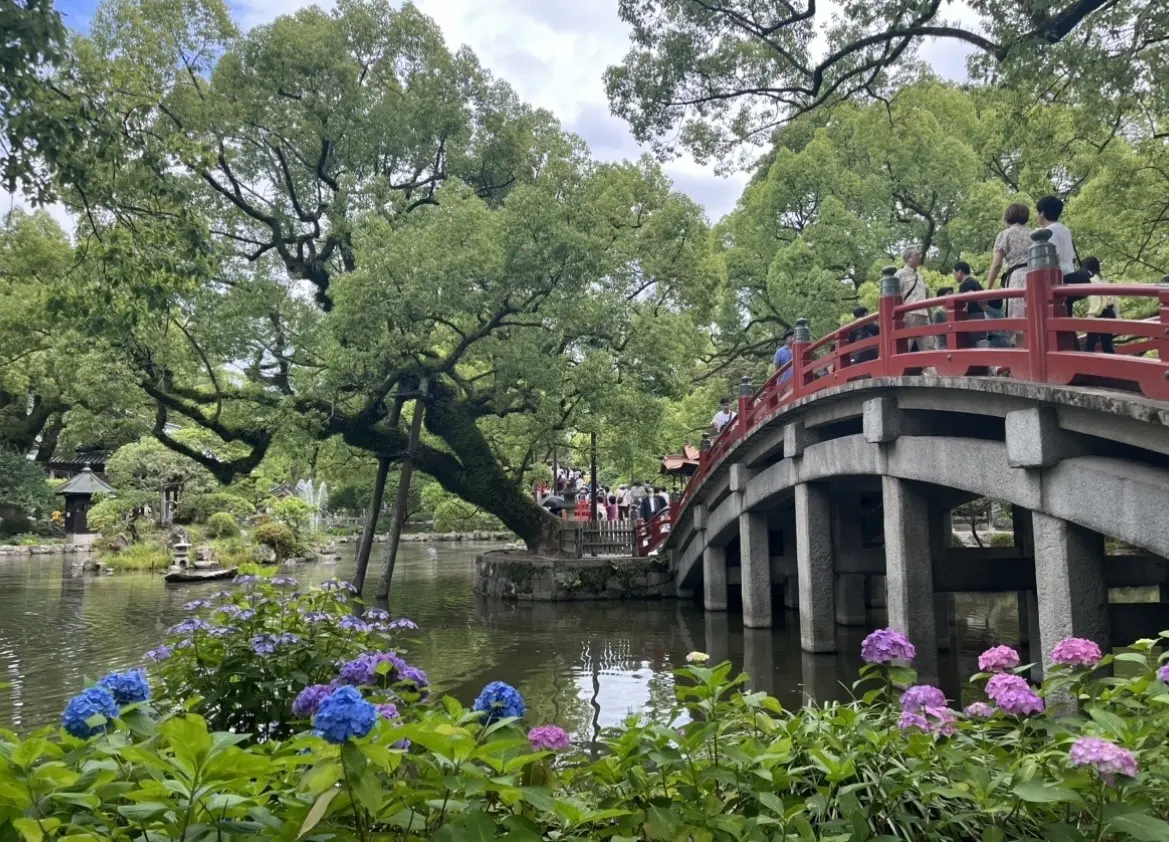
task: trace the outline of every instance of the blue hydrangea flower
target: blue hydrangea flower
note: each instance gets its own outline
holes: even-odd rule
[[[365,736],[372,730],[378,714],[374,706],[362,698],[361,694],[353,687],[345,686],[339,688],[322,701],[313,721],[313,725],[323,738],[334,744],[344,743],[351,739]]]
[[[301,638],[295,634],[286,632],[279,635],[276,639],[277,644],[282,645],[292,645],[300,642]]]
[[[347,615],[340,620],[338,625],[342,629],[361,632],[367,632],[371,630],[371,625],[360,618],[353,615]]]
[[[389,628],[393,630],[418,630],[419,626],[413,621],[405,618],[401,618],[390,623]]]
[[[225,605],[219,607],[216,612],[233,619],[241,621],[246,621],[252,619],[255,615],[254,609],[243,609],[233,604]]]
[[[370,608],[365,611],[364,618],[370,621],[382,621],[389,620],[389,612],[384,609],[378,608]]]
[[[306,623],[311,624],[326,622],[330,619],[330,615],[324,612],[317,611],[313,611],[304,614],[302,618]]]
[[[348,591],[351,593],[356,593],[357,589],[351,582],[334,579],[330,579],[320,585],[321,589],[328,591]]]
[[[173,655],[174,647],[164,644],[145,653],[144,657],[149,661],[154,662],[159,662],[169,658]]]
[[[170,635],[184,635],[209,630],[211,627],[209,623],[199,618],[190,618],[168,629],[167,632]]]
[[[473,710],[486,714],[485,724],[489,724],[501,718],[519,718],[524,715],[526,708],[521,695],[515,688],[503,682],[495,681],[485,686],[473,704]]]
[[[204,608],[208,608],[212,606],[212,602],[208,600],[197,599],[189,602],[184,605],[184,609],[189,612],[197,611]]]
[[[118,716],[119,710],[116,700],[109,690],[104,687],[96,686],[87,689],[70,699],[63,712],[61,720],[64,728],[70,735],[80,739],[87,739],[105,731],[111,721]],[[88,721],[97,715],[104,716],[108,722],[97,725],[90,725]]]
[[[211,629],[208,633],[210,637],[221,639],[229,636],[239,631],[238,627],[234,626],[224,626]]]
[[[237,575],[233,580],[233,584],[249,586],[256,584],[258,581],[258,577],[251,575]]]
[[[263,655],[275,653],[277,643],[276,639],[270,635],[264,634],[257,634],[251,638],[251,648],[258,654]]]
[[[99,680],[98,684],[110,692],[116,701],[120,705],[146,701],[150,698],[150,686],[144,671],[139,668],[122,673],[110,673],[104,676]]]
[[[272,585],[279,587],[283,587],[287,586],[294,587],[297,585],[297,581],[294,577],[281,575],[273,577],[270,581]]]

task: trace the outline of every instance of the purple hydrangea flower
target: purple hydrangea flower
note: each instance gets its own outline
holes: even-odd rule
[[[991,718],[995,712],[994,708],[989,704],[982,702],[973,702],[965,708],[964,713],[968,718],[975,718],[984,719]]]
[[[392,630],[418,630],[419,626],[413,621],[405,618],[401,618],[390,623],[388,627]]]
[[[187,635],[195,633],[199,631],[205,631],[211,628],[209,623],[199,618],[190,618],[166,630],[168,635]]]
[[[1018,652],[1009,646],[1001,645],[987,650],[980,655],[978,661],[979,669],[984,672],[1003,672],[1019,666],[1021,662]]]
[[[428,677],[424,671],[414,666],[407,665],[399,671],[399,681],[413,682],[418,689],[422,689],[429,686]]]
[[[908,711],[917,711],[922,708],[931,707],[945,708],[946,700],[944,693],[937,688],[930,685],[914,685],[905,690],[900,700],[901,709]]]
[[[339,675],[339,679],[342,684],[358,686],[376,684],[379,676],[378,666],[383,663],[391,663],[391,669],[386,675],[389,682],[394,682],[403,671],[408,668],[407,663],[393,652],[371,653],[367,652],[342,665]]]
[[[277,644],[277,640],[269,634],[257,634],[251,638],[251,647],[257,654],[264,655],[271,654],[275,652]]]
[[[198,599],[186,603],[183,608],[189,612],[197,611],[201,609],[212,607],[212,602],[209,600]]]
[[[168,659],[173,655],[174,647],[164,644],[145,653],[144,657],[149,661],[154,662],[159,662]]]
[[[1139,772],[1137,761],[1131,752],[1106,740],[1093,737],[1081,737],[1075,741],[1069,752],[1069,760],[1073,766],[1087,766],[1096,769],[1104,781],[1110,785],[1115,785],[1115,776],[1119,774],[1129,778],[1135,778]]]
[[[232,619],[240,621],[246,621],[255,617],[256,612],[252,609],[244,609],[232,604],[224,605],[219,607],[216,612]]]
[[[334,691],[334,685],[318,684],[305,687],[298,695],[292,704],[292,712],[295,716],[309,718],[316,714],[322,701]]]
[[[237,575],[233,580],[233,584],[238,585],[250,586],[254,585],[259,581],[257,576],[252,575]]]
[[[307,624],[312,624],[329,621],[330,615],[324,612],[317,611],[313,611],[304,614],[302,618]]]
[[[1031,688],[1027,681],[1020,676],[1012,674],[996,674],[989,679],[986,688],[987,695],[994,701],[998,701],[998,696],[1007,691],[1030,692]]]
[[[208,633],[213,638],[221,639],[229,636],[239,631],[238,627],[232,626],[224,626],[211,629]]]
[[[1169,683],[1169,663],[1167,663],[1158,668],[1157,675],[1162,682]]]
[[[338,625],[342,629],[360,632],[368,632],[372,630],[371,625],[360,618],[353,615],[347,615],[340,620]]]
[[[351,593],[358,593],[356,588],[351,582],[334,579],[330,579],[320,585],[321,589],[328,591],[347,591]]]
[[[895,630],[886,628],[876,630],[866,637],[862,644],[862,657],[869,664],[890,663],[896,659],[907,661],[912,661],[916,654],[915,648],[903,634]]]
[[[272,578],[270,582],[273,586],[282,587],[295,587],[297,584],[297,580],[293,577],[284,575],[280,575]]]
[[[378,608],[370,608],[365,611],[364,618],[369,621],[384,621],[389,620],[389,612],[384,609]]]
[[[1052,651],[1051,658],[1054,664],[1076,667],[1080,666],[1091,667],[1096,665],[1103,656],[1099,645],[1090,640],[1078,638],[1066,638],[1055,645]]]
[[[957,732],[957,713],[946,706],[930,706],[920,709],[925,712],[916,712],[908,709],[902,713],[898,724],[901,731],[916,729],[944,736],[951,736]]]
[[[528,736],[529,742],[533,750],[538,751],[550,750],[555,751],[561,751],[570,747],[571,741],[567,731],[555,725],[541,725],[530,729]]]
[[[907,710],[902,712],[898,722],[898,726],[903,732],[915,728],[924,731],[929,731],[929,724],[924,714]]]
[[[301,642],[301,638],[295,634],[286,632],[279,635],[276,639],[277,645],[293,645]]]
[[[397,706],[392,703],[375,704],[375,708],[379,716],[385,719],[390,720],[399,718],[400,715]]]
[[[376,721],[377,713],[373,705],[366,701],[356,689],[347,686],[336,689],[322,701],[313,720],[314,726],[323,738],[334,744],[340,744],[356,737],[363,737],[371,731]]]

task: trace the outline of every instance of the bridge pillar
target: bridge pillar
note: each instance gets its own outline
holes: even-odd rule
[[[832,519],[834,562],[843,555],[862,552],[861,513],[858,499],[839,494],[834,496],[834,508]],[[862,627],[867,624],[865,575],[858,573],[837,573],[835,588],[836,623],[843,626]]]
[[[1100,534],[1060,519],[1033,511],[1032,520],[1034,536],[1039,632],[1038,650],[1031,650],[1045,666],[1049,664],[1051,652],[1056,643],[1069,636],[1092,639],[1106,652],[1110,649],[1108,595],[1103,576],[1103,563],[1105,555],[1104,537]]]
[[[799,607],[797,536],[796,519],[794,513],[784,521],[782,556],[789,561],[787,568],[789,572],[785,580],[783,590],[784,606],[785,610],[798,611]]]
[[[772,624],[771,578],[770,561],[769,532],[766,513],[745,512],[739,515],[741,567],[741,585],[743,608],[743,625],[748,628],[770,628]]]
[[[836,648],[835,568],[833,551],[830,490],[828,484],[800,483],[795,488],[796,530],[801,646],[805,652],[833,652]]]
[[[749,677],[749,688],[754,691],[775,694],[775,658],[773,634],[769,629],[760,629],[744,628],[743,633],[743,670]]]
[[[886,563],[886,588],[889,625],[907,635],[918,651],[915,663],[920,683],[936,683],[939,677],[929,517],[930,507],[928,498],[914,483],[883,475],[882,483]]]
[[[707,544],[703,551],[703,573],[704,607],[706,611],[726,611],[728,604],[728,588],[726,551],[725,547]]]
[[[949,651],[952,647],[952,629],[956,621],[956,597],[954,593],[934,593],[937,646],[940,651]],[[929,517],[931,558],[942,558],[952,543],[953,529],[953,518],[950,510],[931,507]]]

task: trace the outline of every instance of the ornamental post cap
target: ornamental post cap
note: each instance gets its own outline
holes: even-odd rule
[[[740,390],[739,392],[741,397],[748,397],[754,394],[754,391],[751,385],[750,378],[746,376],[741,377]]]
[[[896,274],[897,270],[896,266],[892,265],[887,265],[882,270],[882,274],[885,276],[891,276]]]
[[[1052,238],[1052,233],[1048,228],[1044,227],[1032,231],[1030,235],[1031,239],[1034,243],[1044,243],[1048,241]]]
[[[808,318],[797,318],[794,327],[794,341],[798,343],[806,343],[811,341],[811,337],[810,324]]]

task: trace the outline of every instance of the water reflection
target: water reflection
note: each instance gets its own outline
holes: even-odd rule
[[[559,722],[584,742],[633,714],[664,713],[673,703],[673,671],[691,650],[707,651],[715,662],[726,659],[753,675],[751,687],[775,694],[787,706],[845,698],[860,666],[859,645],[867,630],[838,628],[838,654],[812,655],[800,652],[796,617],[789,613],[779,629],[744,629],[737,615],[708,614],[688,602],[515,604],[483,599],[471,593],[474,555],[482,546],[438,544],[431,550],[414,543],[402,547],[394,593],[394,612],[415,619],[423,629],[411,647],[411,658],[427,669],[436,685],[469,704],[483,684],[496,678],[516,685],[529,703],[529,722]],[[184,603],[220,589],[221,583],[168,587],[151,574],[94,575],[75,571],[69,559],[40,557],[0,560],[0,680],[10,684],[0,691],[0,724],[24,730],[55,721],[66,699],[81,688],[85,679],[141,663],[142,654],[160,641],[166,628],[185,616]],[[956,600],[955,648],[941,660],[948,693],[959,693],[959,676],[973,673],[977,653],[989,643],[1017,640],[1016,600],[1013,595],[1000,597],[965,596]],[[350,574],[352,562],[331,566],[304,566],[292,572],[304,583]],[[870,626],[884,622],[880,614],[871,615]]]

